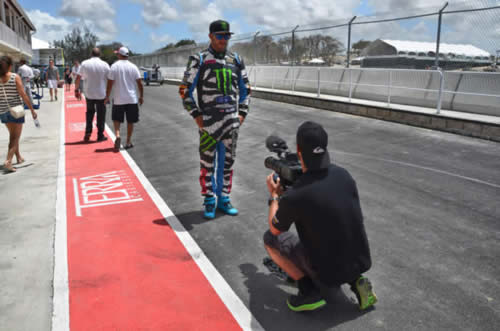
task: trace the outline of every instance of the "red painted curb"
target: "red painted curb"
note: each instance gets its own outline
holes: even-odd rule
[[[97,133],[94,127],[91,143],[83,143],[85,124],[85,101],[76,101],[72,91],[65,93],[65,133],[67,216],[68,270],[70,321],[70,330],[240,330],[239,325],[207,280],[168,224],[134,173],[120,153],[113,153],[113,140],[95,143]]]

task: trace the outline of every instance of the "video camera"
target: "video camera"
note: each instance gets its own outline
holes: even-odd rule
[[[272,170],[277,174],[284,189],[293,185],[298,178],[303,174],[300,162],[296,153],[291,153],[288,148],[287,143],[281,138],[274,136],[269,136],[266,140],[266,146],[268,150],[277,154],[278,158],[270,156],[266,158],[264,163],[265,167]]]

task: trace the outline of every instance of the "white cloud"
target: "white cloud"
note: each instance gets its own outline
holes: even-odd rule
[[[157,27],[169,21],[173,21],[178,19],[179,17],[177,10],[164,0],[133,0],[133,2],[143,5],[142,16],[145,22],[150,25]]]
[[[155,46],[156,47],[160,46],[164,46],[169,43],[177,41],[174,38],[167,34],[161,35],[157,35],[153,32],[150,36],[152,42]]]
[[[188,24],[190,31],[194,34],[194,39],[204,41],[208,39],[209,28],[209,24],[213,21],[224,18],[222,8],[215,2],[208,2],[204,0],[180,0],[179,5],[183,14],[181,19]],[[232,5],[236,7],[236,4]]]
[[[71,31],[72,27],[72,23],[67,20],[63,18],[57,18],[50,15],[49,13],[43,12],[37,9],[37,10],[28,11],[28,16],[35,26],[37,30],[34,36],[39,39],[44,40],[48,42],[52,42],[55,40],[59,40],[63,39],[65,35]]]
[[[63,0],[60,12],[61,16],[73,17],[81,20],[79,21],[91,29],[99,38],[101,42],[111,41],[118,33],[118,29],[114,21],[114,19],[116,12],[109,0],[87,0],[83,1]]]
[[[352,16],[355,10],[359,5],[362,0],[345,0],[340,2],[336,2],[321,0],[311,0],[307,1],[299,0],[278,1],[260,0],[238,0],[236,6],[234,1],[230,0],[215,0],[216,5],[225,9],[242,8],[248,8],[248,10],[241,10],[242,15],[248,23],[258,26],[261,30],[278,30],[289,29],[299,25],[323,24],[327,25],[339,19],[347,19]]]
[[[133,24],[132,26],[132,30],[135,32],[140,32],[141,28],[140,30],[140,25],[136,23],[137,24]]]

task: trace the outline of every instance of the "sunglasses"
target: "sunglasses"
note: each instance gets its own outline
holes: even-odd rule
[[[231,35],[229,34],[215,34],[216,39],[219,40],[229,40],[231,37]]]

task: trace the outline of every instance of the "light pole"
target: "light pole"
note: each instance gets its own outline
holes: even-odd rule
[[[260,31],[257,31],[254,36],[254,64],[256,67],[257,63],[257,35],[260,34]]]
[[[352,23],[356,18],[358,16],[355,16],[349,21],[348,26],[348,40],[347,57],[347,68],[349,68],[350,64],[350,56],[351,38],[351,29]]]
[[[439,67],[439,56],[440,40],[441,30],[442,18],[442,14],[444,10],[448,5],[448,2],[446,2],[439,12],[438,24],[437,39],[436,49],[435,60],[435,69],[437,70]]]
[[[294,66],[295,58],[295,31],[298,29],[299,25],[297,25],[292,31],[292,42],[291,46],[292,58],[292,66]]]

